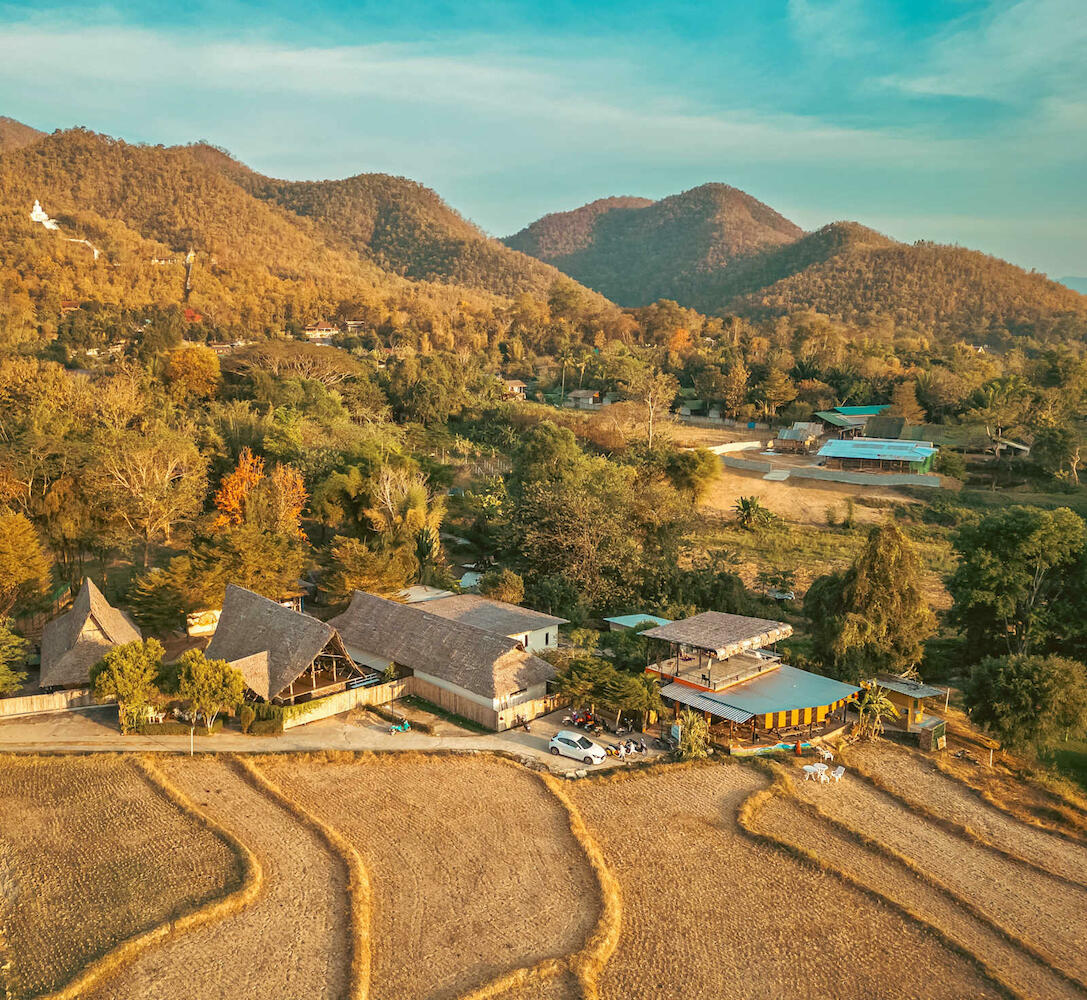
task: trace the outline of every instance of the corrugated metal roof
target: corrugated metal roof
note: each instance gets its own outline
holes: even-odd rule
[[[883,675],[879,675],[875,681],[878,686],[903,695],[916,698],[925,698],[939,696],[943,697],[946,693],[944,689],[938,688],[905,678]]]
[[[927,458],[935,454],[937,450],[930,442],[917,442],[905,440],[860,438],[848,440],[833,440],[826,443],[817,454],[821,457],[831,457],[912,462],[922,462]]]
[[[849,419],[841,414],[831,411],[817,411],[815,415],[825,422],[838,427],[852,427],[856,425],[856,422]]]
[[[777,437],[780,440],[806,441],[815,436],[811,431],[805,428],[800,428],[792,427],[779,430]]]
[[[603,619],[606,623],[619,625],[627,628],[631,628],[643,622],[651,622],[656,626],[671,624],[673,620],[646,613],[635,613],[625,615],[609,617]]]
[[[678,702],[696,710],[708,712],[713,715],[737,723],[744,723],[752,719],[752,713],[743,711],[732,707],[712,697],[707,693],[698,691],[677,682],[673,682],[663,687],[660,692],[662,697]]]
[[[884,404],[880,405],[848,406],[839,406],[834,409],[839,413],[846,416],[870,416],[878,414],[889,408],[889,404]]]
[[[713,695],[717,698],[726,699],[730,707],[756,715],[830,705],[857,694],[860,688],[820,675],[815,674],[782,663],[777,669],[769,671]]]

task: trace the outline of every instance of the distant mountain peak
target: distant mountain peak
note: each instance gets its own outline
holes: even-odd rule
[[[795,241],[804,234],[798,226],[744,191],[726,184],[713,181],[657,201],[640,198],[602,198],[572,211],[550,214],[505,240],[508,246],[544,260],[625,306],[644,305],[660,297],[676,298],[701,275],[719,271],[739,259]]]
[[[7,116],[0,116],[0,153],[25,147],[32,144],[48,134]]]

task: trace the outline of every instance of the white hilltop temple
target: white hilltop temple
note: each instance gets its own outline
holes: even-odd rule
[[[39,201],[36,199],[30,214],[31,221],[40,223],[46,229],[55,231],[59,228],[58,224],[55,220],[51,219],[41,206]]]

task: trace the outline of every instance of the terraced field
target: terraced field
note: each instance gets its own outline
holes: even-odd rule
[[[570,832],[567,814],[534,774],[489,757],[429,757],[421,755],[392,755],[329,763],[289,757],[269,759],[260,765],[270,778],[304,806],[337,828],[363,855],[374,889],[372,981],[374,996],[453,997],[521,968],[577,951],[592,931],[599,909],[595,877]]]
[[[794,761],[767,767],[725,760],[627,773],[572,783],[542,776],[486,754],[282,755],[259,758],[4,758],[0,769],[0,963],[12,998],[175,1000],[203,997],[448,1000],[622,1000],[830,996],[844,998],[943,996],[1087,1000],[1086,845],[1076,834],[1021,821],[916,754],[883,744],[848,749],[846,778],[837,786],[804,783]]]
[[[125,939],[177,917],[228,891],[240,879],[238,861],[227,844],[168,800],[130,756],[104,755],[92,758],[6,757],[0,760],[0,924],[7,954],[6,988],[17,998],[36,996],[55,989]]]
[[[927,995],[930,982],[940,981],[949,996],[993,997],[1000,994],[971,961],[956,953],[928,928],[920,926],[880,900],[745,835],[735,819],[745,800],[769,782],[759,771],[734,763],[658,772],[614,782],[578,785],[575,797],[621,885],[625,906],[619,949],[601,979],[603,995],[629,998],[810,997],[914,997]],[[888,960],[887,942],[894,942],[895,953],[913,956],[909,963]]]

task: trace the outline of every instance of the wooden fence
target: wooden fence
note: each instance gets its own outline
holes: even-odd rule
[[[94,705],[95,701],[90,689],[75,689],[62,691],[51,694],[40,694],[0,699],[0,718],[61,711]]]
[[[355,708],[370,705],[384,705],[411,692],[411,688],[414,678],[404,678],[368,687],[361,687],[343,691],[296,706],[289,715],[284,718],[283,725],[284,730],[350,711]]]

